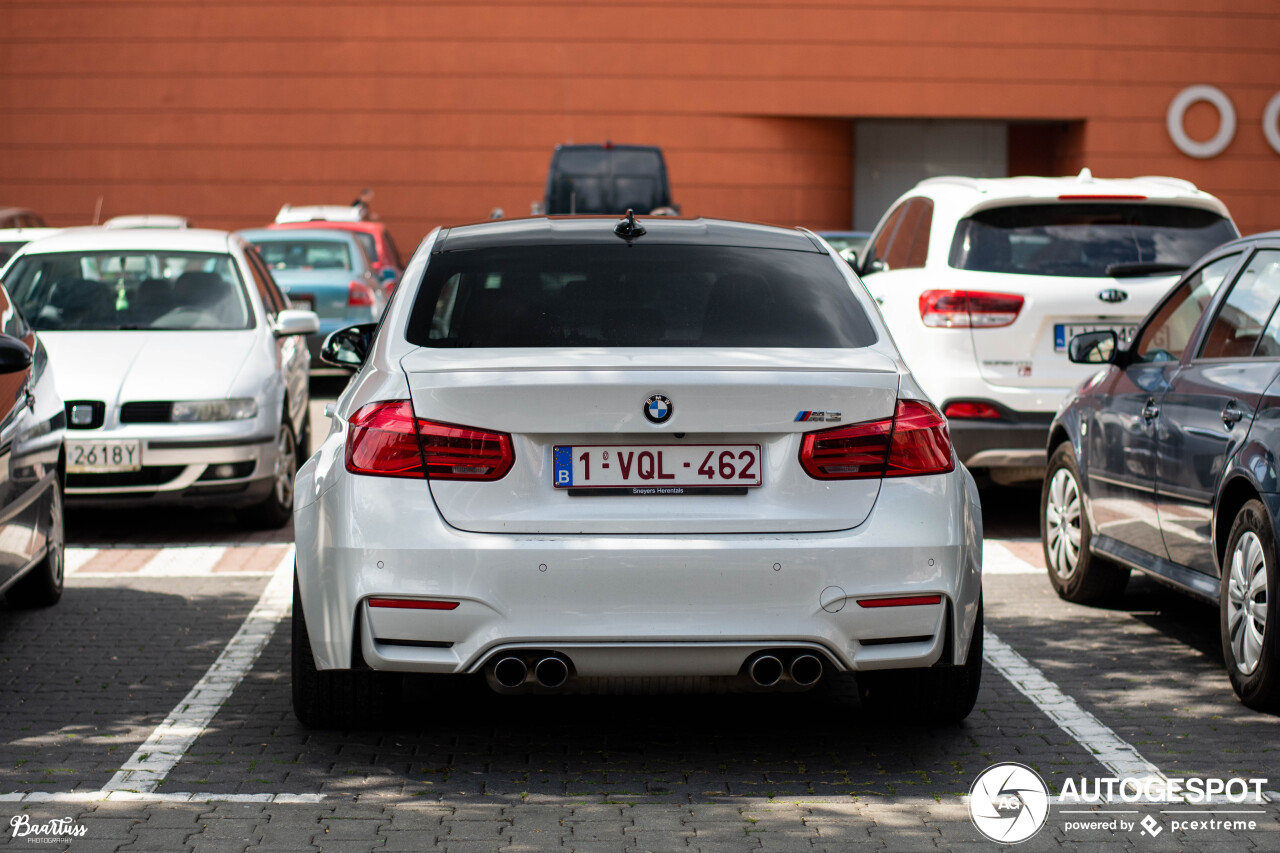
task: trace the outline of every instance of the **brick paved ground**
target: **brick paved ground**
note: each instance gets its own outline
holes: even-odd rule
[[[977,833],[961,798],[981,770],[998,761],[1027,762],[1057,788],[1068,777],[1107,775],[1101,764],[996,672],[988,670],[975,712],[961,727],[933,729],[887,722],[864,714],[848,681],[833,679],[802,695],[502,697],[425,678],[412,680],[402,721],[385,729],[353,733],[306,731],[294,721],[288,702],[288,624],[285,619],[252,671],[160,788],[160,797],[188,791],[202,797],[272,793],[325,794],[318,804],[153,801],[0,803],[0,845],[13,850],[316,851],[795,851],[999,849]],[[214,661],[266,585],[266,577],[148,577],[105,571],[71,575],[66,599],[53,610],[26,614],[0,607],[0,791],[92,791],[100,787]],[[1167,774],[1268,776],[1280,782],[1280,719],[1247,711],[1234,701],[1222,671],[1213,610],[1139,579],[1121,608],[1108,610],[1063,604],[1037,575],[991,575],[986,580],[988,627]],[[1132,832],[1064,829],[1069,816],[1056,806],[1042,832],[1017,850],[1280,850],[1280,810],[1270,804],[1252,831],[1163,832],[1155,839]],[[161,533],[142,527],[117,539],[141,546],[169,542],[243,542],[229,521],[176,514]],[[66,844],[33,843],[4,829],[23,815],[33,824],[70,817],[86,834]],[[80,544],[105,544],[111,523],[79,526]],[[1005,515],[988,530],[1027,537],[1026,519],[1010,521]],[[1023,560],[1038,560],[1033,542],[1005,544]],[[1126,819],[1165,815],[1148,805]],[[258,558],[246,550],[233,555],[239,566]],[[201,538],[191,534],[204,522],[214,531]],[[278,551],[279,536],[258,540]]]

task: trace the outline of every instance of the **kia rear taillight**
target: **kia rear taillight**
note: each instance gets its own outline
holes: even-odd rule
[[[978,401],[952,401],[945,406],[944,413],[948,419],[1001,419],[1002,415],[999,409],[989,403]]]
[[[349,284],[348,293],[348,307],[371,307],[375,305],[375,296],[373,290],[368,286],[361,282],[352,280]]]
[[[350,420],[346,448],[346,468],[353,473],[377,476],[486,481],[502,479],[515,462],[510,435],[483,431],[416,418],[410,401],[387,401],[365,405]]]
[[[897,403],[894,417],[808,433],[801,438],[800,464],[811,477],[822,480],[839,480],[913,476],[950,472],[954,467],[951,444],[945,418],[931,405],[922,401],[902,400]]]
[[[1025,300],[1021,295],[991,292],[945,290],[928,290],[919,296],[919,310],[924,325],[930,327],[955,328],[959,327],[992,328],[1011,325],[1017,319]]]

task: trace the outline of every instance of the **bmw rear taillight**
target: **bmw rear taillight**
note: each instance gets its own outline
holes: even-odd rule
[[[514,454],[510,435],[488,432],[423,420],[418,420],[418,431],[428,475],[431,479],[466,480],[497,480],[505,476],[514,463]]]
[[[924,325],[930,327],[953,328],[959,327],[992,328],[1011,325],[1017,318],[1024,304],[1022,295],[990,292],[944,290],[928,290],[919,296],[919,310]]]
[[[839,480],[913,476],[950,472],[954,467],[951,444],[945,420],[932,405],[921,401],[901,400],[896,404],[895,417],[807,433],[802,438],[799,463],[812,478],[823,480]]]
[[[371,307],[375,305],[375,296],[373,290],[368,286],[361,282],[352,280],[349,284],[348,293],[348,307]]]
[[[439,423],[414,417],[411,401],[387,401],[365,405],[350,420],[346,448],[346,468],[353,473],[376,476],[487,481],[500,479],[508,473],[515,461],[510,435]]]

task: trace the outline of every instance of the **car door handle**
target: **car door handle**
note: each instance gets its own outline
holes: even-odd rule
[[[1223,424],[1226,429],[1230,429],[1244,418],[1245,413],[1234,400],[1228,403],[1221,413],[1221,417]]]
[[[1144,420],[1149,421],[1154,420],[1159,414],[1159,407],[1155,405],[1153,400],[1148,400],[1141,412],[1141,415]]]

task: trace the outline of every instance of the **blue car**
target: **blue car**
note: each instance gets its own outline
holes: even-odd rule
[[[1198,260],[1145,319],[1127,348],[1120,348],[1114,330],[1099,330],[1074,336],[1067,349],[1072,362],[1097,364],[1100,371],[1070,395],[1052,423],[1048,447],[1049,467],[1042,491],[1041,531],[1049,580],[1062,599],[1097,603],[1122,593],[1132,569],[1145,572],[1187,593],[1218,605],[1223,651],[1232,686],[1244,704],[1259,710],[1280,711],[1280,619],[1277,615],[1277,528],[1280,523],[1280,276],[1280,231],[1228,242]]]
[[[355,324],[377,323],[385,306],[383,288],[373,270],[372,263],[356,236],[349,232],[318,228],[281,230],[257,229],[237,232],[255,246],[279,287],[288,297],[293,307],[313,311],[318,315],[320,323],[319,333],[307,337],[313,366],[326,366],[318,359],[323,340],[333,331]]]

